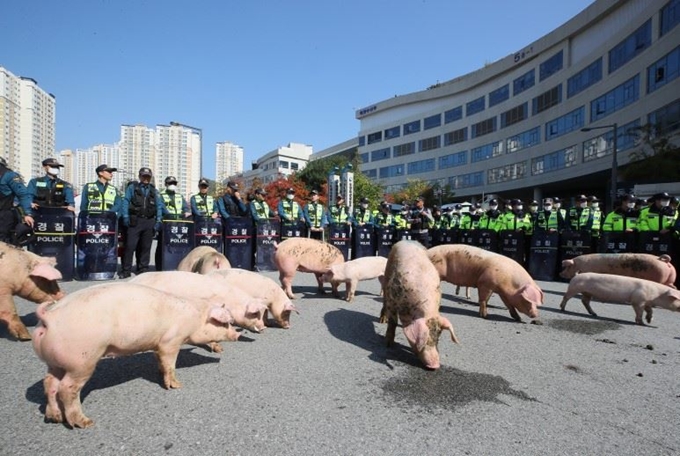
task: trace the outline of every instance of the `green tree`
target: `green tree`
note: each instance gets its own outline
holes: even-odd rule
[[[396,203],[401,204],[405,201],[407,204],[411,204],[417,197],[421,196],[425,197],[425,204],[428,206],[432,206],[434,199],[432,185],[428,182],[421,179],[408,179],[406,186],[391,195]]]
[[[672,142],[673,138],[672,132],[665,131],[650,124],[646,124],[635,129],[639,139],[639,148],[631,153],[629,163],[622,168],[621,175],[626,181],[635,182],[664,182],[680,180],[680,147]]]

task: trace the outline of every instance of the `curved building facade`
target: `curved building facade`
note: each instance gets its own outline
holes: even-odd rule
[[[539,199],[544,196],[568,197],[583,192],[609,199],[615,124],[619,167],[628,164],[632,151],[640,149],[638,127],[648,124],[655,125],[660,134],[680,133],[680,0],[598,0],[562,26],[515,53],[476,71],[418,92],[396,97],[370,105],[355,112],[360,121],[359,148],[364,173],[386,185],[388,192],[404,185],[408,179],[420,179],[449,186],[457,197],[482,197],[487,194]]]

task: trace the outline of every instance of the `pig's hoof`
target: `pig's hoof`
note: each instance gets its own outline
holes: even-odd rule
[[[177,389],[181,388],[182,384],[177,380],[171,380],[165,384],[166,389]]]
[[[25,329],[21,331],[12,331],[11,334],[13,337],[20,341],[27,341],[32,339],[32,338],[29,332]]]
[[[539,325],[543,325],[543,322],[539,320],[532,320],[530,324]]]
[[[94,421],[86,417],[82,417],[84,418],[72,423],[73,428],[80,428],[82,429],[90,427],[94,425]]]
[[[63,416],[60,410],[53,410],[48,406],[45,413],[45,422],[60,423],[64,422]]]
[[[214,353],[221,353],[223,352],[223,348],[220,344],[216,342],[211,342],[213,343],[208,344],[209,349]]]

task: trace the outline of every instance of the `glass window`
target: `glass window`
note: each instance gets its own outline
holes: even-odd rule
[[[526,176],[527,168],[526,160],[496,168],[489,169],[487,175],[487,183],[489,184],[498,183],[521,179]]]
[[[485,109],[485,96],[484,96],[469,102],[466,105],[466,117],[482,111]]]
[[[493,143],[487,144],[470,150],[471,156],[471,162],[473,163],[486,160],[503,154],[503,141],[499,141]]]
[[[417,120],[403,125],[403,134],[406,135],[418,132],[420,131],[420,120]]]
[[[359,136],[359,147],[361,147],[365,145],[365,136]]]
[[[507,153],[512,153],[541,143],[540,137],[541,127],[536,127],[532,129],[511,137],[506,140],[506,145]]]
[[[573,111],[548,122],[545,125],[545,140],[548,141],[573,131],[580,129],[584,124],[585,110],[583,105]]]
[[[371,144],[382,141],[382,130],[378,132],[372,133],[368,135],[367,136],[367,144]]]
[[[392,158],[390,156],[390,148],[388,147],[376,150],[371,152],[371,162]]]
[[[604,157],[612,154],[613,146],[613,140],[614,132],[610,130],[593,138],[583,142],[583,162],[585,162]],[[617,153],[631,148],[635,146],[638,135],[638,128],[640,123],[639,119],[617,128]]]
[[[489,107],[493,106],[505,101],[509,98],[509,85],[507,84],[489,93]]]
[[[491,118],[475,124],[471,125],[471,138],[479,137],[496,131],[497,124],[496,122],[496,118],[495,116]]]
[[[591,102],[591,122],[601,119],[618,110],[636,101],[639,97],[639,75],[637,75],[598,98]]]
[[[371,178],[376,178],[377,176],[377,169],[370,169],[366,170],[362,170],[362,172],[366,177]]]
[[[567,80],[567,94],[569,98],[581,92],[602,79],[602,58],[600,58]]]
[[[399,137],[401,133],[401,128],[400,126],[396,126],[385,130],[384,133],[385,140],[391,139],[394,138]]]
[[[445,124],[446,124],[462,119],[463,115],[463,110],[462,106],[460,106],[453,109],[449,110],[444,113],[444,120]]]
[[[624,65],[646,49],[651,45],[651,19],[609,51],[609,75]]]
[[[381,179],[395,177],[404,175],[404,165],[392,165],[394,166],[383,167],[379,169],[379,176]]]
[[[647,69],[647,92],[650,93],[676,79],[680,73],[680,46],[679,46],[656,62]]]
[[[440,148],[441,146],[441,137],[440,135],[432,137],[423,139],[419,141],[419,152],[423,152]]]
[[[484,185],[484,174],[483,170],[478,172],[470,173],[462,175],[449,177],[448,184],[451,189],[459,189],[480,186]]]
[[[424,123],[423,127],[425,131],[426,130],[433,128],[439,127],[441,124],[441,114],[436,114],[438,115],[431,116],[424,119]]]
[[[296,162],[291,162],[291,170],[298,170],[299,168],[299,164]]]
[[[290,162],[281,160],[280,162],[279,160],[279,167],[281,168],[288,169],[289,167],[289,163]]]
[[[467,127],[450,132],[449,132],[444,135],[444,145],[447,146],[463,142],[467,140]]]
[[[524,120],[528,117],[528,104],[526,102],[518,106],[502,113],[500,117],[501,119],[501,129],[515,124]]]
[[[562,69],[563,65],[563,52],[561,49],[560,51],[539,65],[539,80],[542,81],[546,79]]]
[[[559,85],[547,91],[536,97],[532,101],[532,114],[535,115],[548,109],[560,103],[561,101],[561,89],[562,85],[560,83]]]
[[[667,135],[679,129],[680,129],[680,99],[679,99],[649,114],[648,121],[654,128],[655,135],[660,136]]]
[[[360,155],[360,159],[361,163],[368,163],[369,161],[369,153],[367,152],[365,153],[361,153]]]
[[[415,174],[434,171],[435,169],[435,159],[434,158],[430,159],[422,160],[408,163],[407,168],[407,172],[410,176],[410,174]]]
[[[549,172],[552,172],[567,168],[576,164],[576,146],[571,146],[564,149],[532,159],[532,175],[538,175]]]
[[[393,154],[395,158],[401,156],[407,155],[416,153],[415,152],[415,142],[409,142],[411,143],[407,143],[396,146],[393,147]]]
[[[535,82],[535,71],[536,70],[532,69],[523,75],[517,78],[513,82],[513,95],[515,96],[524,91],[534,86]]]
[[[467,151],[463,151],[439,157],[439,169],[444,169],[452,167],[462,166],[467,164]]]
[[[660,35],[663,36],[676,26],[680,21],[680,0],[671,0],[661,9],[660,16]]]

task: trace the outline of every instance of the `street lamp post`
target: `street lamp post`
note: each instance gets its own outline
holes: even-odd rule
[[[618,126],[616,122],[612,124],[593,127],[582,128],[581,131],[586,132],[598,129],[609,129],[613,131],[612,158],[611,177],[610,200],[608,203],[608,212],[612,211],[614,207],[614,202],[616,198],[616,194],[617,188],[616,184],[617,180],[618,165],[617,160],[617,133]]]

